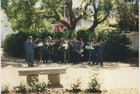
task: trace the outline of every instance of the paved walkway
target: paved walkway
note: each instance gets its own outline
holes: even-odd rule
[[[19,70],[25,68],[31,68],[35,69],[48,68],[63,67],[67,68],[66,74],[61,75],[61,83],[64,87],[65,88],[70,88],[70,86],[69,84],[73,81],[73,77],[75,80],[76,78],[81,76],[82,80],[83,80],[82,82],[81,89],[83,89],[87,88],[87,84],[89,80],[88,78],[89,76],[89,71],[97,72],[97,69],[99,69],[99,75],[100,81],[102,84],[101,89],[105,89],[122,88],[139,88],[139,68],[138,63],[132,63],[114,62],[104,62],[104,66],[102,67],[95,65],[87,65],[87,62],[82,62],[82,63],[78,65],[68,64],[64,64],[50,63],[46,64],[38,63],[39,62],[35,60],[34,63],[35,67],[28,67],[26,62],[22,58],[18,58],[10,56],[10,55],[3,51],[2,47],[1,50],[1,82],[2,84],[7,82],[10,83],[10,87],[12,90],[13,86],[18,86],[21,81],[26,81],[26,77],[24,76],[19,76],[18,71]],[[39,77],[39,81],[43,81],[41,80],[47,81],[47,76],[45,75],[40,75]],[[91,70],[92,69],[94,70]]]

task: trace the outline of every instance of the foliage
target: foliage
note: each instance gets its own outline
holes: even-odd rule
[[[2,85],[1,93],[9,93],[9,88],[10,84],[6,82],[7,83],[3,84]]]
[[[41,90],[41,91],[46,89],[48,86],[49,83],[50,85],[50,81],[47,82],[47,83],[43,81],[41,82],[37,82],[36,79],[32,79],[34,80],[32,84],[31,82],[31,86],[32,90]]]
[[[134,31],[138,31],[139,27],[139,12],[138,11],[139,7],[138,0],[133,1],[135,0],[127,0],[129,1],[125,1],[125,3],[123,3],[121,7],[117,9],[116,18],[117,16],[118,25],[121,31],[127,30]]]
[[[19,91],[23,93],[27,93],[25,92],[32,89],[28,84],[23,81],[21,81],[19,87]]]
[[[34,32],[32,31],[37,32],[35,31],[39,32],[43,30],[50,30],[51,26],[51,25],[46,19],[42,19],[39,15],[35,15],[35,12],[39,9],[35,7],[34,8],[35,4],[40,0],[35,0],[31,2],[30,2],[27,0],[18,1],[16,0],[2,0],[2,8],[6,14],[9,22],[11,23],[11,26],[14,31],[18,30],[19,31],[23,30],[21,31]]]
[[[77,33],[77,38],[79,41],[82,36],[83,40],[83,41],[87,42],[88,41],[89,33],[90,32],[86,32],[83,30],[79,30]]]
[[[131,45],[131,42],[129,38],[127,37],[126,36],[126,35],[121,34],[116,31],[111,31],[113,32],[107,32],[107,34],[105,35],[102,35],[102,37],[104,36],[105,38],[105,43],[104,56],[105,60],[113,61],[117,61],[126,60],[131,55],[131,51],[129,46],[127,45]]]
[[[94,90],[100,90],[100,88],[101,84],[100,86],[98,75],[100,74],[97,72],[93,72],[93,70],[89,72],[90,76],[91,77],[87,77],[90,79],[90,83],[89,81],[88,85],[90,89],[91,91],[91,89]]]
[[[99,25],[103,22],[105,22],[108,17],[109,17],[110,13],[110,11],[111,11],[116,8],[118,7],[115,6],[118,0],[105,0],[107,1],[103,0],[83,0],[83,2],[87,2],[89,4],[90,8],[89,7],[90,13],[90,17],[94,20],[92,25],[91,26],[88,30],[90,32],[95,32],[93,30]]]
[[[63,34],[63,37],[67,37],[66,36],[70,38],[72,36],[77,36],[77,33],[76,32],[72,30],[67,30],[69,31],[65,31]]]
[[[80,77],[75,80],[74,78],[73,81],[74,79],[73,83],[70,84],[70,87],[74,90],[79,88],[81,83],[83,83],[81,81],[81,77]]]
[[[81,0],[79,7],[75,8],[73,8],[73,2],[74,0],[33,0],[18,0],[20,1],[14,0],[2,0],[2,8],[5,12],[8,18],[8,20],[13,24],[11,25],[13,30],[32,31],[39,31],[46,30],[49,26],[50,28],[50,24],[51,23],[58,22],[58,21],[65,25],[68,29],[69,30],[75,30],[76,25],[78,21],[82,19],[86,20],[92,17],[94,21],[92,25],[92,26],[87,30],[92,32],[99,24],[106,20],[109,15],[109,12],[114,8],[115,8],[116,4],[118,5],[117,7],[119,7],[119,5],[117,1],[121,1],[119,0],[105,0],[107,1],[101,0]],[[65,11],[67,19],[70,19],[70,24],[69,24],[63,19],[64,12]],[[40,2],[40,6],[36,8],[36,4],[39,4]],[[65,7],[66,5],[65,10],[64,9],[64,5]],[[49,24],[49,20],[51,22]],[[48,24],[45,24],[46,23]]]
[[[18,87],[20,92],[25,93],[28,91],[32,91],[30,90],[35,91],[39,91],[46,90],[48,86],[49,80],[48,83],[44,82],[45,81],[39,82],[38,83],[35,79],[32,84],[31,82],[31,85],[29,85],[23,81],[21,81],[19,87]]]

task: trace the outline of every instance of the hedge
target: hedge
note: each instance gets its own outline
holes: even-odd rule
[[[82,37],[86,45],[91,41],[93,37],[95,37],[97,42],[100,42],[100,39],[103,38],[104,38],[105,42],[104,59],[106,61],[119,61],[126,60],[131,55],[130,51],[131,52],[130,48],[127,46],[132,44],[129,38],[124,35],[123,35],[116,31],[109,31],[103,30],[99,32],[96,32],[90,33],[84,30],[80,30],[76,32],[74,31],[56,32],[48,32],[48,31],[40,33],[36,33],[32,32],[33,33],[25,32],[20,31],[19,33],[15,34],[7,35],[5,39],[4,39],[2,43],[3,43],[3,47],[5,51],[9,53],[11,55],[17,57],[24,57],[24,54],[23,43],[29,35],[33,36],[34,39],[41,37],[45,38],[46,36],[57,37],[60,39],[60,38],[64,38],[66,36],[71,37],[72,35],[77,36],[78,40]],[[85,53],[84,60],[87,61],[88,59],[88,57],[89,51],[85,49]]]

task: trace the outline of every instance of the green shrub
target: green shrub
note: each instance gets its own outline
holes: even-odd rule
[[[28,84],[23,81],[21,81],[19,87],[19,91],[23,93],[25,93],[29,90],[33,90],[32,89]]]
[[[3,84],[2,85],[1,93],[9,93],[10,92],[9,89],[10,84],[6,82],[7,83]]]
[[[77,36],[76,32],[71,30],[70,31],[66,31],[63,33],[63,37],[67,37],[66,36],[70,38],[72,37],[70,36]]]
[[[101,83],[100,85],[99,81],[100,80],[98,76],[99,74],[99,70],[97,69],[96,68],[97,72],[94,71],[93,73],[93,69],[89,71],[90,76],[88,77],[90,81],[88,84],[88,86],[90,89],[91,90],[100,90]]]
[[[81,82],[81,77],[77,78],[76,80],[74,79],[72,80],[74,80],[71,84],[70,82],[70,86],[73,90],[78,89],[79,89],[80,85],[81,87],[82,80]]]
[[[31,85],[29,85],[23,81],[21,81],[19,86],[18,89],[19,87],[19,92],[26,93],[28,91],[39,91],[46,90],[48,86],[49,82],[48,80],[48,83],[44,82],[45,81],[39,82],[38,82],[34,80],[33,84],[32,82]]]
[[[43,81],[41,82],[37,82],[35,79],[33,83],[32,82],[30,87],[33,89],[31,90],[35,90],[39,91],[40,89],[40,91],[45,90],[47,89],[49,82],[49,80],[47,83]]]
[[[127,35],[122,35],[119,33],[115,31],[111,31],[113,32],[108,32],[106,37],[105,40],[105,46],[104,55],[104,59],[108,61],[116,61],[127,60],[125,59],[129,58],[130,54],[131,54],[131,50],[130,49],[127,45],[130,45],[131,43],[130,39],[127,37],[125,36]]]

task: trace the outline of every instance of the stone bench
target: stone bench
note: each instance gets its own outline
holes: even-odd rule
[[[66,68],[56,68],[48,69],[44,69],[40,68],[42,69],[27,69],[19,70],[19,72],[18,70],[19,76],[27,76],[27,80],[26,78],[28,84],[30,85],[30,83],[34,81],[34,78],[37,82],[38,80],[38,75],[48,75],[48,79],[50,82],[51,83],[50,86],[60,86],[60,74],[66,74]]]

